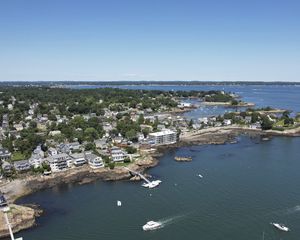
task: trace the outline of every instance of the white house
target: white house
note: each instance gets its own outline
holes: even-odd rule
[[[51,147],[51,148],[48,149],[48,154],[51,156],[57,155],[58,153],[57,149]]]
[[[61,133],[61,131],[59,130],[53,130],[55,131],[50,131],[49,134],[49,136],[54,136],[62,134]]]
[[[37,146],[35,150],[33,152],[34,155],[38,155],[43,158],[44,156],[44,151],[42,150],[40,145],[38,146]]]
[[[208,124],[208,118],[206,117],[202,117],[198,119],[199,121],[199,123]]]
[[[192,107],[192,104],[187,102],[182,102],[177,106],[180,108],[188,108]]]
[[[88,161],[89,166],[94,169],[95,169],[99,168],[104,167],[104,163],[101,157],[96,155],[92,153],[87,153],[85,156],[87,161]]]
[[[35,168],[37,168],[41,166],[44,160],[40,155],[34,154],[33,154],[29,160],[29,164]]]
[[[11,153],[9,152],[10,151],[4,148],[0,148],[0,164],[1,162],[1,161],[5,161],[10,159],[11,155]]]
[[[120,162],[124,161],[127,156],[127,155],[123,150],[118,147],[115,147],[115,146],[111,148],[111,157],[114,162]]]
[[[168,129],[166,129],[166,130],[158,132],[152,133],[149,134],[149,143],[155,145],[161,145],[172,144],[176,143],[177,139],[177,135],[176,132]]]
[[[58,172],[64,170],[68,168],[67,162],[70,158],[67,154],[63,153],[54,155],[48,157],[47,160],[48,161],[52,172]]]
[[[75,154],[71,154],[70,156],[74,165],[76,166],[80,166],[86,163],[86,161],[84,153],[73,153]]]
[[[232,124],[232,123],[231,119],[224,119],[223,123],[225,123],[223,124],[227,126]]]

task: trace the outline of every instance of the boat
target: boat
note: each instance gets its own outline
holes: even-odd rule
[[[200,174],[197,175],[201,178],[202,178],[204,177]]]
[[[148,188],[154,188],[158,186],[161,182],[161,180],[154,180],[154,181],[143,183],[142,186]]]
[[[122,202],[118,200],[117,202],[117,206],[120,206],[118,207],[122,206]]]
[[[282,231],[288,232],[290,229],[286,226],[284,224],[276,223],[271,223],[271,225],[272,225],[276,228]]]
[[[158,222],[153,221],[149,221],[142,227],[144,231],[154,230],[162,227],[162,224]]]
[[[192,161],[192,157],[182,157],[176,156],[173,158],[177,161]]]

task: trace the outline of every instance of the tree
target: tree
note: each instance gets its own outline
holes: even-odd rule
[[[87,128],[84,132],[84,135],[86,140],[91,142],[99,137],[98,134],[98,133],[96,129],[92,127]]]
[[[255,123],[259,121],[260,117],[260,114],[257,112],[252,112],[251,117],[251,123]]]
[[[189,128],[192,128],[194,123],[193,120],[194,119],[191,119],[188,124]]]
[[[150,131],[150,129],[151,128],[147,127],[143,129],[142,128],[142,132],[145,138],[149,135]]]
[[[137,152],[137,149],[131,146],[126,146],[128,147],[125,147],[126,152],[129,154],[133,154]]]
[[[137,134],[136,130],[132,129],[128,131],[127,131],[125,135],[128,140],[133,141],[137,141]]]
[[[95,148],[95,144],[90,142],[91,143],[87,143],[85,146],[85,151],[89,151],[93,150],[94,152]]]
[[[273,124],[269,118],[270,117],[264,116],[262,116],[262,121],[261,125],[263,130],[268,130],[272,128]]]
[[[137,124],[141,124],[140,125],[144,123],[145,119],[144,120],[144,115],[142,114],[140,114],[137,122],[139,123]]]
[[[115,162],[109,162],[108,165],[110,169],[114,169],[115,165]]]

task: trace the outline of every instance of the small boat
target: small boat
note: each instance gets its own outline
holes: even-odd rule
[[[286,226],[284,224],[276,223],[271,223],[271,225],[272,225],[276,228],[282,231],[288,232],[290,229]]]
[[[176,156],[173,158],[177,161],[192,161],[192,157],[182,157]]]
[[[122,206],[122,202],[118,200],[117,202],[117,206],[120,206],[118,207]]]
[[[149,221],[142,227],[144,231],[154,230],[159,228],[162,227],[162,224],[158,222],[153,221]]]
[[[155,181],[144,183],[142,185],[143,187],[150,188],[154,188],[158,186],[161,182],[161,180],[153,180]]]
[[[201,178],[202,178],[204,177],[200,174],[197,175]]]

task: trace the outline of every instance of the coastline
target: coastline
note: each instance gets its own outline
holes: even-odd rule
[[[256,105],[253,103],[244,102],[237,104],[239,105],[234,105],[230,102],[204,102],[206,101],[200,103],[206,106],[221,106],[233,108],[246,107],[253,107]]]
[[[47,176],[29,176],[22,179],[16,179],[12,181],[0,184],[0,190],[6,195],[9,202],[13,203],[18,199],[25,196],[44,189],[51,188],[58,185],[71,183],[76,184],[86,184],[97,180],[110,181],[128,180],[132,178],[132,176],[123,166],[117,166],[112,170],[107,168],[93,169],[87,166],[84,166],[79,168],[74,168]],[[293,129],[282,131],[269,130],[265,131],[258,129],[253,129],[236,125],[237,126],[230,126],[216,127],[192,131],[182,133],[178,143],[171,145],[159,146],[155,152],[144,154],[142,158],[135,161],[127,166],[131,169],[139,172],[143,172],[149,168],[156,166],[159,162],[158,157],[162,155],[171,148],[176,148],[184,146],[197,145],[217,144],[234,143],[236,137],[242,134],[247,134],[253,136],[275,136],[300,137],[300,127]],[[18,214],[19,223],[15,225],[12,215],[11,217],[14,233],[24,229],[30,228],[36,225],[36,217],[39,215],[35,209],[13,204],[23,212],[29,212],[35,214]],[[8,230],[6,233],[0,229],[0,238],[8,236]],[[135,177],[131,180],[137,180]]]

